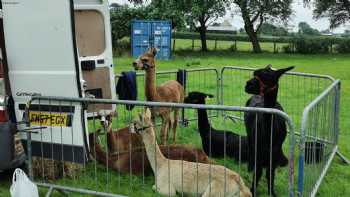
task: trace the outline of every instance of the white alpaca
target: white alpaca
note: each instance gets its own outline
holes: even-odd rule
[[[157,187],[153,186],[156,191],[163,195],[175,196],[176,192],[188,194],[199,194],[203,197],[222,197],[226,196],[231,197],[250,197],[251,195],[250,190],[245,185],[239,174],[229,169],[219,165],[214,165],[190,162],[179,160],[170,160],[164,157],[159,148],[155,138],[155,134],[152,123],[150,110],[146,108],[146,112],[142,115],[140,114],[138,118],[134,122],[134,130],[141,135],[146,148],[147,155],[150,163],[155,175],[156,183]]]

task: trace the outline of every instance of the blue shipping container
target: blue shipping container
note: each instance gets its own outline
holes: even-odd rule
[[[153,47],[157,48],[158,52],[155,58],[162,59],[171,59],[171,21],[154,21],[136,20],[132,20],[131,35],[132,53],[133,57],[137,57],[145,52],[148,48]]]

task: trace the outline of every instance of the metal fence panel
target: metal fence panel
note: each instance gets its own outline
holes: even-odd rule
[[[214,98],[208,101],[208,104],[219,104],[220,100],[220,78],[218,70],[214,68],[197,68],[193,69],[185,69],[186,77],[185,91],[185,95],[190,92],[195,91],[203,92],[205,93],[214,95]],[[156,85],[158,86],[169,80],[176,80],[178,71],[157,71],[156,74]],[[145,77],[145,72],[137,72],[137,78],[138,100],[146,100],[145,95],[145,88],[146,84]],[[196,120],[195,115],[189,111],[185,111],[182,116],[181,120],[182,122],[184,118],[186,121],[191,120]],[[117,74],[114,81],[118,82],[118,79],[123,75]],[[211,114],[212,117],[217,114]]]
[[[332,77],[325,75],[320,75],[304,73],[288,72],[280,79],[279,84],[278,100],[284,108],[284,111],[290,115],[294,122],[297,128],[300,128],[302,111],[310,103],[335,81]],[[254,68],[231,66],[226,66],[221,71],[221,104],[239,106],[245,106],[245,103],[249,96],[249,95],[244,92],[245,82],[251,78],[253,74]],[[242,114],[235,114],[239,117],[242,118]]]
[[[121,194],[130,196],[159,195],[153,193],[151,187],[154,178],[147,176],[143,161],[144,162],[148,154],[137,155],[136,149],[125,153],[121,153],[116,154],[112,152],[109,146],[108,132],[100,125],[99,118],[89,120],[88,129],[89,138],[96,130],[101,129],[101,135],[95,137],[101,146],[97,149],[89,140],[90,149],[85,152],[90,155],[89,161],[77,167],[74,163],[65,162],[63,159],[57,161],[53,158],[40,163],[39,158],[39,169],[53,169],[53,174],[60,174],[60,179],[53,184],[48,178],[47,173],[40,173],[36,179],[40,186],[49,187],[51,192],[54,190],[106,196],[117,196]],[[81,99],[50,97],[39,97],[33,98],[32,103],[39,101],[83,103],[90,106],[97,104],[109,104],[118,105],[118,111],[116,116],[113,120],[114,128],[120,129],[127,128],[130,124],[140,112],[144,112],[146,107],[156,108],[161,107],[184,108],[188,111],[194,111],[200,109],[204,109],[219,115],[226,111],[236,111],[248,113],[263,114],[270,114],[274,117],[280,117],[287,123],[290,133],[289,137],[290,147],[289,155],[290,165],[286,172],[281,175],[278,180],[283,180],[284,185],[278,189],[278,193],[289,193],[289,197],[294,195],[294,144],[293,125],[291,120],[286,113],[273,109],[240,107],[217,105],[201,105],[169,103],[144,102],[140,101],[125,101],[100,99],[96,100],[92,99]],[[221,159],[216,159],[214,163],[225,166],[225,174],[230,173],[228,169],[233,170],[240,174],[245,182],[247,187],[249,187],[250,175],[242,165],[241,161],[236,161],[224,155]],[[181,127],[178,132],[178,136],[183,144],[190,144],[196,147],[201,147],[201,139],[198,131],[197,124],[191,124],[187,127]],[[227,118],[220,116],[210,117],[210,121],[215,128],[228,131],[233,129],[230,126],[231,122]],[[126,155],[131,158],[134,154],[137,159],[127,162],[125,168],[129,168],[129,171],[123,172],[118,166],[118,161]],[[197,183],[193,183],[193,187],[197,187],[196,194],[203,194],[202,188],[203,180],[196,177]],[[138,176],[133,175],[132,169],[136,164],[132,162],[141,163],[141,174]],[[96,159],[100,149],[104,150],[105,155],[99,155],[104,157],[107,162],[101,165],[101,160]],[[132,104],[136,105],[133,111],[127,111],[125,105]],[[200,158],[194,158],[196,169],[200,169],[202,164],[197,162]],[[225,178],[224,183],[225,191],[229,189],[229,181]],[[217,176],[216,174],[212,174],[210,169],[208,181],[213,181],[212,176]],[[168,164],[168,172],[170,176],[172,170],[170,164]],[[166,175],[158,174],[157,169],[154,173],[156,177]],[[210,161],[209,168],[217,168]],[[58,166],[55,167],[45,166],[50,164]],[[155,131],[159,130],[159,126],[155,126]],[[163,151],[170,151],[169,146]],[[158,160],[155,160],[156,166],[162,164],[157,164]],[[200,176],[198,171],[195,176]],[[156,181],[155,184],[163,185]],[[184,151],[181,156],[186,155]],[[103,116],[109,114],[99,114]],[[224,152],[229,151],[225,148]],[[168,178],[169,183],[171,178]]]
[[[186,69],[187,79],[185,90],[186,94],[193,91],[198,91],[215,95],[214,99],[203,105],[133,101],[80,99],[57,97],[33,97],[33,104],[56,103],[69,103],[93,109],[99,103],[116,105],[117,111],[113,119],[112,129],[123,132],[128,131],[128,127],[138,113],[143,112],[146,106],[154,108],[161,107],[181,108],[184,112],[181,120],[197,120],[197,124],[185,121],[189,124],[178,127],[177,138],[182,144],[189,144],[200,149],[204,147],[202,135],[198,133],[200,123],[198,109],[205,109],[208,113],[208,122],[212,126],[209,131],[211,137],[214,128],[224,131],[233,132],[239,135],[239,159],[235,160],[229,157],[225,147],[223,159],[215,159],[215,162],[234,170],[242,176],[248,186],[251,182],[251,175],[247,173],[241,153],[244,148],[241,143],[247,131],[243,121],[245,112],[255,113],[257,117],[263,114],[272,114],[272,117],[281,117],[288,125],[288,136],[283,146],[283,151],[288,154],[289,166],[279,171],[276,177],[276,192],[294,196],[295,191],[304,196],[314,196],[336,152],[339,132],[339,109],[340,83],[329,76],[289,72],[280,81],[280,86],[278,99],[284,108],[285,113],[274,109],[237,107],[235,106],[244,106],[248,96],[244,92],[245,82],[252,77],[253,68],[231,67],[223,67],[220,74],[217,69],[210,68],[200,69]],[[43,186],[52,188],[49,190],[69,191],[106,196],[121,194],[130,196],[151,195],[152,191],[150,186],[154,177],[147,176],[147,154],[138,150],[120,152],[116,154],[114,149],[110,147],[110,135],[107,129],[100,123],[101,117],[108,117],[107,112],[100,112],[98,117],[91,117],[87,124],[86,140],[91,148],[84,149],[83,155],[89,155],[86,161],[76,166],[76,161],[70,162],[65,161],[64,151],[61,151],[62,157],[50,157],[44,160],[40,157],[31,162],[32,157],[29,157],[29,163],[40,170],[36,180]],[[157,85],[169,80],[176,80],[177,71],[163,71],[157,73]],[[139,96],[137,100],[145,100],[144,92],[145,82],[144,73],[137,73],[137,79]],[[100,134],[93,140],[101,147],[92,146],[90,136],[100,128]],[[135,176],[133,167],[141,162],[140,176]],[[298,172],[298,186],[294,186],[294,170]],[[50,175],[62,177],[51,185]],[[126,110],[127,103],[136,105],[133,111]],[[39,130],[46,136],[54,136],[59,134]],[[122,170],[119,162],[124,158],[130,158],[124,165]],[[159,130],[160,123],[156,120],[155,131]],[[56,139],[52,139],[53,145],[60,146]],[[58,131],[63,128],[56,127],[50,131]],[[293,148],[296,144],[300,145],[298,151]],[[97,157],[99,151],[104,153],[102,157]],[[260,186],[259,192],[265,192],[264,188]],[[298,157],[298,163],[294,162],[294,157]],[[72,134],[83,131],[75,131],[71,129]],[[196,155],[196,165],[200,165]],[[120,147],[121,140],[115,146]],[[73,189],[72,185],[81,189]],[[214,156],[209,151],[209,157]],[[193,182],[199,187],[200,183]],[[297,169],[294,169],[294,165],[298,165]],[[46,169],[53,169],[50,173]],[[185,159],[182,154],[180,159]],[[132,144],[127,147],[132,148]]]
[[[337,144],[339,132],[339,112],[340,82],[336,81],[321,94],[311,103],[304,110],[301,128],[301,140],[299,150],[299,166],[298,189],[298,196],[315,196],[320,185],[337,151]]]

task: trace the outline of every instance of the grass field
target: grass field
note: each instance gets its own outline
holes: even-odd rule
[[[245,52],[233,52],[221,50],[204,53],[197,51],[179,50],[174,55],[171,61],[157,61],[157,70],[174,70],[181,69],[210,67],[219,68],[229,65],[255,67],[261,67],[270,64],[277,68],[293,65],[296,66],[295,71],[330,75],[336,78],[341,79],[342,83],[341,108],[341,120],[340,124],[341,134],[339,138],[340,151],[350,158],[350,148],[347,144],[350,139],[350,135],[348,129],[350,126],[350,116],[348,112],[350,109],[350,55],[297,55],[264,53],[262,54],[253,54]],[[94,166],[90,164],[78,180],[67,181],[67,180],[61,182],[76,187],[80,186],[91,189],[96,187],[101,190],[117,191],[119,193],[135,196],[152,196],[156,194],[151,191],[151,186],[154,182],[154,177],[138,177],[112,172],[109,181],[109,188],[106,188],[106,184],[105,180],[106,174],[105,170],[101,166],[97,166],[99,179],[93,180]],[[345,165],[336,157],[332,164],[328,173],[320,188],[318,196],[350,196],[350,167]],[[178,139],[181,143],[192,144],[200,147],[199,137],[195,130],[195,124],[191,124],[190,127],[181,130],[178,134]],[[124,56],[115,58],[115,72],[127,71],[132,69],[131,63],[134,59],[126,55]],[[285,190],[280,188],[285,188],[286,180],[286,170],[279,170],[276,182],[276,191],[281,196],[286,196]],[[10,185],[10,181],[0,181],[0,196],[9,196],[8,189]],[[262,181],[259,187],[259,196],[264,196],[266,193],[265,181]],[[239,170],[237,164],[228,160],[227,164],[229,168]],[[242,172],[242,175],[248,185],[250,181],[250,174]],[[212,86],[209,82],[200,89],[205,89]],[[249,52],[249,46],[245,45],[239,45],[239,49],[246,47]],[[213,79],[208,79],[204,77],[205,81],[213,81]],[[177,41],[177,46],[185,46],[181,44]],[[221,122],[215,122],[217,128]],[[262,47],[271,48],[268,44]],[[223,160],[217,160],[218,163],[223,163]],[[190,87],[194,90],[197,87]],[[133,191],[130,194],[128,190]]]
[[[348,144],[350,137],[348,129],[350,126],[348,109],[350,111],[350,55],[344,55],[335,54],[321,55],[275,54],[268,53],[258,54],[245,53],[243,52],[238,53],[223,51],[210,52],[206,53],[200,52],[193,52],[184,50],[176,53],[171,61],[158,61],[158,70],[171,70],[202,67],[214,67],[218,68],[229,65],[255,67],[261,67],[270,64],[277,68],[285,67],[292,65],[296,66],[294,71],[299,72],[313,73],[330,75],[337,79],[340,79],[342,83],[341,100],[341,109],[340,132],[339,143],[340,151],[350,158],[350,148]],[[318,196],[350,196],[350,183],[349,179],[350,175],[350,167],[345,165],[336,157],[332,164],[328,173],[320,188]],[[117,74],[121,71],[130,70],[133,58],[127,57],[116,58],[116,67],[115,67]]]
[[[192,49],[192,40],[184,39],[176,39],[175,44],[175,49],[176,51],[181,50],[187,50]],[[236,51],[244,52],[248,52],[252,51],[251,43],[247,42],[245,42],[237,41],[236,45],[237,47]],[[216,49],[219,50],[232,50],[232,48],[235,44],[235,42],[221,41],[217,41]],[[274,44],[265,42],[260,44],[263,51],[269,52],[273,52],[274,50]],[[215,41],[213,40],[208,40],[207,42],[207,46],[209,50],[215,50]],[[197,51],[201,49],[201,41],[199,40],[194,40],[194,50]],[[276,43],[276,49],[277,51],[282,52],[283,45],[284,46],[289,45],[286,43]],[[173,41],[172,44],[174,43]]]

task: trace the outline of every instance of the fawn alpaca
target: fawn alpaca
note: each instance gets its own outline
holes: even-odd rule
[[[203,197],[217,197],[232,196],[250,197],[251,193],[244,183],[240,176],[236,173],[222,166],[190,162],[179,160],[170,160],[165,158],[161,152],[155,139],[155,135],[151,118],[151,113],[149,109],[146,109],[146,112],[138,117],[134,122],[135,131],[141,135],[146,148],[147,155],[152,168],[155,174],[156,184],[153,188],[158,192],[163,195],[175,196],[177,192],[187,194],[199,194]]]
[[[207,110],[203,109],[197,109],[198,117],[198,127],[202,142],[202,146],[205,153],[211,157],[222,157],[226,154],[228,156],[233,158],[238,161],[247,162],[248,160],[248,146],[247,141],[248,141],[246,136],[241,136],[237,134],[230,131],[224,131],[218,130],[212,127],[208,119]],[[185,103],[200,104],[206,104],[206,98],[212,98],[214,95],[198,92],[190,92],[185,99]]]
[[[133,67],[137,70],[145,70],[145,79],[146,77],[145,86],[145,93],[147,101],[166,102],[182,103],[184,98],[184,89],[180,83],[174,80],[171,80],[164,83],[157,87],[156,86],[156,73],[155,56],[157,52],[155,48],[150,48],[147,52],[140,56],[138,59],[133,62]],[[152,108],[152,115],[156,116],[160,116],[162,120],[162,125],[160,135],[161,140],[161,144],[166,144],[168,139],[168,131],[172,126],[173,132],[173,143],[176,143],[176,132],[179,116],[179,109],[175,109],[162,107],[160,108]],[[170,115],[171,111],[174,111],[174,115],[173,122]]]
[[[254,196],[256,193],[256,187],[261,177],[263,168],[266,168],[266,177],[268,185],[268,191],[269,195],[276,196],[274,189],[275,169],[280,166],[285,166],[288,164],[288,160],[284,154],[282,148],[282,146],[287,134],[287,130],[285,120],[279,116],[275,115],[250,112],[246,112],[244,117],[246,129],[247,130],[249,155],[248,170],[252,171],[256,170],[253,178],[251,190]],[[295,67],[289,67],[284,69],[274,70],[271,69],[271,65],[269,65],[265,68],[254,71],[254,77],[246,83],[245,91],[249,94],[253,94],[253,96],[247,101],[246,106],[253,107],[274,108],[283,111],[282,106],[277,102],[278,88],[278,82],[280,77],[286,72],[294,68]]]

